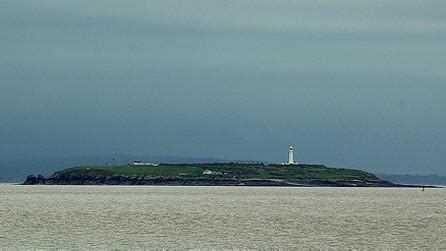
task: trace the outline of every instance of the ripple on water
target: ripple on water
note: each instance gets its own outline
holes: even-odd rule
[[[215,248],[341,248],[428,248],[437,249],[446,248],[446,194],[444,189],[432,189],[422,192],[418,189],[360,188],[273,188],[239,187],[180,187],[130,186],[28,186],[0,185],[0,246],[6,248]]]

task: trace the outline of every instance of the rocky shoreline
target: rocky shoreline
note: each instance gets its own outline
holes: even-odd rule
[[[305,180],[259,179],[244,179],[208,178],[196,178],[174,177],[155,177],[133,176],[82,176],[64,176],[64,175],[45,177],[41,175],[30,175],[23,184],[26,185],[156,185],[179,186],[266,186],[309,187],[400,187],[403,186],[382,180],[319,180],[315,179]]]

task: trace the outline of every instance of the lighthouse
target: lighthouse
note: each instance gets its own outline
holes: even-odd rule
[[[282,164],[285,165],[296,165],[299,163],[295,162],[294,163],[293,147],[291,146],[289,147],[288,156],[288,162]]]

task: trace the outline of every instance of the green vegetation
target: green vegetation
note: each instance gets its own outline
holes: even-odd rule
[[[100,176],[154,176],[152,177],[161,176],[182,176],[197,177],[202,175],[203,169],[199,167],[191,165],[190,166],[174,165],[145,166],[144,166],[123,165],[121,166],[84,166],[70,168],[54,174],[56,175],[81,176],[81,175]]]
[[[238,178],[248,178],[271,179],[339,179],[344,178],[353,179],[355,178],[362,179],[366,178],[373,179],[377,178],[373,174],[358,170],[347,169],[331,168],[321,165],[291,165],[287,166],[277,165],[271,165],[267,166],[261,165],[235,165],[218,164],[208,167],[208,170],[219,171]]]
[[[161,164],[158,166],[134,166],[130,165],[114,166],[86,166],[69,168],[54,174],[53,176],[65,176],[72,177],[81,176],[110,177],[115,176],[138,177],[168,177],[201,178],[214,178],[229,179],[233,178],[240,179],[273,179],[296,180],[302,179],[309,180],[313,179],[326,180],[356,179],[365,180],[378,180],[376,176],[370,173],[358,170],[334,168],[329,168],[322,165],[292,165],[288,166],[276,165],[250,164],[226,163],[216,163],[212,164]],[[202,174],[206,169],[215,172],[212,174]]]

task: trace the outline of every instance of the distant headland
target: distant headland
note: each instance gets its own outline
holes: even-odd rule
[[[150,163],[142,161],[136,161],[130,164],[120,165],[82,166],[69,168],[56,172],[47,178],[41,175],[30,175],[23,184],[28,185],[171,185],[194,186],[291,186],[312,187],[316,186],[327,187],[402,187],[397,184],[383,180],[371,173],[359,170],[340,168],[332,168],[322,165],[299,164],[294,160],[293,147],[289,146],[287,162],[280,164],[265,164],[257,161],[247,162],[178,164],[160,163]]]
[[[173,185],[196,186],[314,186],[337,187],[396,187],[400,185],[382,180],[373,174],[364,171],[339,168],[330,168],[323,165],[307,165],[303,164],[285,165],[268,165],[261,163],[208,163],[186,164],[139,164],[135,164],[108,166],[87,166],[75,167],[56,172],[52,175],[46,178],[40,175],[30,175],[23,184],[28,185]]]

